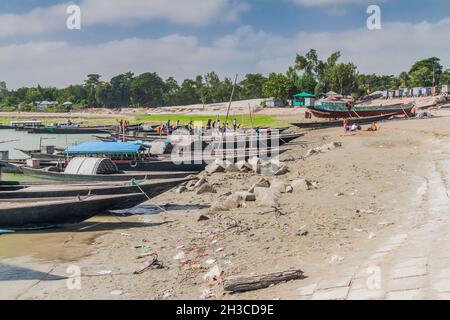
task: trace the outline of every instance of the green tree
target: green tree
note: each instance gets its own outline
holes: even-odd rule
[[[263,86],[268,79],[261,74],[257,73],[258,74],[247,74],[244,80],[240,82],[240,95],[241,99],[255,99],[263,97]]]
[[[330,69],[327,76],[327,81],[329,81],[329,85],[332,90],[338,92],[343,95],[348,95],[352,94],[357,87],[357,69],[355,65],[351,63],[341,63],[337,64]]]
[[[402,72],[399,76],[400,85],[404,88],[409,88],[411,84],[411,79],[408,73],[406,72]]]
[[[427,67],[423,66],[423,67],[418,68],[411,72],[410,71],[411,82],[412,86],[417,87],[431,86],[433,83],[433,73]]]
[[[131,91],[132,99],[134,104],[139,106],[156,107],[163,105],[163,94],[165,90],[165,84],[162,78],[158,74],[154,73],[144,73],[132,80],[131,86]]]
[[[430,86],[438,84],[441,73],[442,75],[443,67],[440,62],[440,59],[436,57],[432,57],[430,58],[424,59],[416,62],[410,69],[409,74],[412,80],[414,86]]]
[[[199,75],[198,75],[195,80],[194,89],[195,95],[200,101],[203,105],[204,108],[206,105],[210,95],[210,89],[204,81],[203,76]],[[197,99],[194,101],[198,101]]]
[[[180,89],[177,94],[177,100],[180,104],[185,105],[194,104],[199,103],[199,99],[197,93],[197,85],[196,81],[189,79],[185,79],[187,80],[184,80],[180,87]]]
[[[127,73],[118,75],[114,77],[110,80],[111,88],[112,100],[111,105],[114,107],[127,107],[131,105],[131,84],[134,78],[134,75],[131,71]]]
[[[172,106],[180,104],[178,100],[178,93],[180,89],[180,87],[177,82],[172,76],[165,81],[165,90],[163,94],[163,97],[164,105],[168,106]]]
[[[448,70],[445,70],[442,74],[440,78],[440,82],[442,85],[446,84],[450,84],[450,69],[446,69]]]
[[[98,105],[102,107],[106,107],[107,108],[112,107],[114,101],[114,97],[112,89],[112,86],[107,82],[101,82],[97,84],[96,89],[95,99]]]
[[[96,88],[100,81],[101,76],[98,74],[89,74],[86,79],[84,83],[85,90],[87,95],[86,99],[89,106],[92,106],[97,107],[98,103],[96,99]]]
[[[288,99],[290,96],[290,92],[291,86],[289,81],[287,77],[283,74],[271,73],[268,78],[263,87],[263,95],[266,97],[271,97],[283,99]]]

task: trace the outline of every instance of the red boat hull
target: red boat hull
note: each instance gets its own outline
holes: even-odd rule
[[[356,118],[373,117],[387,115],[391,115],[410,116],[413,107],[408,107],[398,110],[382,110],[384,109],[376,110],[358,110],[358,112],[351,111],[327,111],[327,112],[310,108],[309,110],[315,117],[320,118],[333,119]]]

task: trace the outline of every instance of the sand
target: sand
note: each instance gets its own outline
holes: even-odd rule
[[[437,149],[437,142],[446,141],[450,132],[447,111],[434,112],[439,117],[421,120],[400,120],[380,124],[380,131],[374,133],[362,132],[347,135],[339,128],[307,132],[305,136],[292,143],[292,150],[281,156],[291,172],[280,178],[288,183],[301,177],[317,183],[317,188],[302,193],[281,195],[279,212],[249,202],[246,207],[223,212],[211,213],[209,207],[219,199],[223,199],[231,192],[247,189],[261,177],[252,173],[220,173],[205,177],[218,191],[214,194],[196,195],[193,191],[179,194],[172,190],[150,201],[162,206],[168,204],[167,212],[154,215],[115,218],[97,217],[91,221],[67,230],[0,236],[0,266],[19,266],[31,269],[42,268],[54,275],[68,277],[67,267],[75,265],[81,269],[81,290],[69,290],[65,278],[48,281],[38,277],[21,289],[20,276],[0,283],[0,292],[12,292],[5,298],[34,299],[196,299],[207,297],[211,299],[283,299],[300,298],[295,293],[298,288],[352,265],[391,235],[412,227],[421,217],[417,207],[418,193],[427,178],[427,164],[438,156],[448,157],[449,151]],[[225,292],[221,281],[206,281],[203,276],[216,264],[223,272],[222,277],[297,269],[303,270],[307,278],[256,291],[231,295]],[[135,276],[134,271],[141,269],[150,258],[138,259],[141,254],[155,253],[168,269],[151,270]],[[342,147],[305,158],[308,149],[335,141],[342,142]],[[174,260],[175,256],[182,252],[186,257],[186,261]],[[211,218],[201,222],[196,221],[201,213]]]

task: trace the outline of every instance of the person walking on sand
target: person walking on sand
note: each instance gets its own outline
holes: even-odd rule
[[[344,131],[346,132],[350,131],[350,129],[349,122],[347,118],[344,118],[343,123],[344,127]]]

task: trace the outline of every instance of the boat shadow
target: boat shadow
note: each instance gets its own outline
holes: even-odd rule
[[[50,274],[30,269],[3,263],[0,262],[0,282],[5,281],[33,280],[50,281],[63,280],[68,278]]]
[[[15,234],[17,235],[22,233],[25,234],[51,234],[66,233],[103,232],[119,230],[123,230],[143,228],[147,228],[156,227],[171,223],[174,221],[157,222],[159,223],[151,222],[138,222],[116,221],[118,222],[110,221],[86,221],[81,223],[70,225],[58,227],[41,229],[37,230],[23,231],[17,231]]]
[[[159,206],[152,204],[142,204],[133,208],[122,210],[115,210],[111,211],[106,215],[124,217],[129,216],[147,216],[156,215],[165,212],[182,212],[192,210],[198,210],[207,209],[211,206],[201,205],[197,205],[175,204],[168,204]]]

